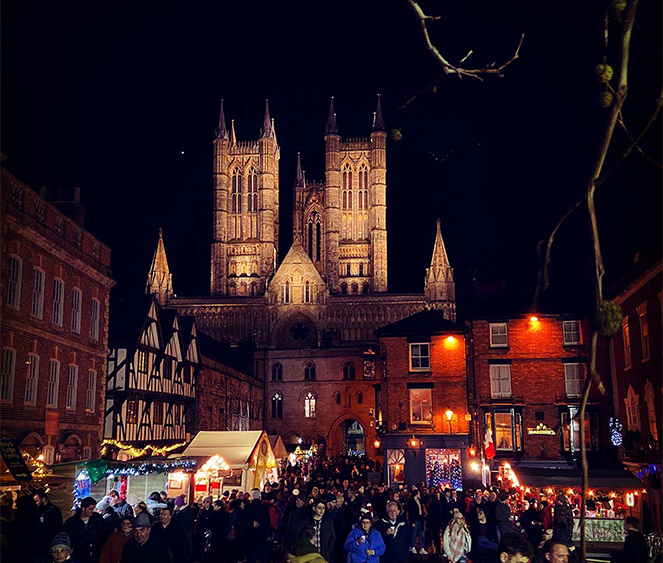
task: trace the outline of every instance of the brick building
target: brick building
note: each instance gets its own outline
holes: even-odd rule
[[[378,390],[377,420],[380,425],[380,446],[383,453],[387,481],[390,485],[426,481],[430,484],[447,483],[460,490],[463,481],[479,478],[471,468],[473,453],[469,451],[469,418],[467,394],[466,345],[462,325],[448,320],[441,311],[426,310],[380,329],[375,333],[379,337],[381,362],[380,381],[376,386]],[[440,476],[435,476],[435,463],[440,467]]]
[[[507,461],[524,474],[529,470],[560,468],[572,466],[579,455],[581,432],[577,418],[587,367],[591,330],[587,320],[578,315],[540,314],[536,315],[512,315],[478,317],[468,322],[468,394],[473,422],[472,441],[483,449],[486,432],[492,433],[496,456],[491,465],[494,471]],[[602,395],[593,384],[584,424],[589,463],[614,458],[614,449],[610,449],[607,430],[611,409],[609,394]],[[600,371],[607,375],[601,366]]]
[[[75,210],[78,221],[74,221],[3,168],[1,173],[2,275],[2,359],[0,371],[0,404],[3,436],[14,439],[23,450],[34,456],[42,454],[48,464],[97,457],[102,434],[103,402],[106,362],[109,292],[113,283],[110,270],[110,250],[83,228],[80,202],[74,201],[69,207]]]
[[[662,391],[662,321],[661,312],[662,264],[660,258],[656,260],[641,258],[611,287],[609,292],[621,307],[624,315],[621,330],[616,333],[610,343],[610,358],[615,415],[623,426],[623,442],[619,450],[621,461],[646,484],[649,493],[646,497],[645,507],[646,529],[661,532],[661,481]]]

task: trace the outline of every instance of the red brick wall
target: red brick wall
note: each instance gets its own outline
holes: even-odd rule
[[[105,387],[109,290],[113,283],[109,276],[110,250],[96,241],[87,231],[83,231],[80,248],[75,244],[74,233],[79,227],[55,208],[42,200],[33,191],[2,170],[2,262],[0,284],[3,323],[2,345],[16,349],[16,364],[12,400],[2,404],[3,435],[21,441],[29,432],[36,432],[46,444],[59,445],[73,432],[82,439],[82,447],[91,447],[93,456],[97,455],[101,437]],[[22,259],[20,305],[18,310],[7,308],[8,278],[8,260],[10,253]],[[40,358],[36,406],[24,405],[29,353],[36,353]],[[43,316],[39,320],[31,315],[33,279],[35,266],[44,270]],[[61,362],[60,378],[57,409],[46,408],[50,361],[53,357]],[[63,323],[60,327],[52,321],[54,284],[55,276],[64,280]],[[76,410],[66,410],[66,397],[69,363],[79,366]],[[82,291],[80,334],[71,331],[72,291],[75,286]],[[97,381],[94,413],[85,411],[89,369],[97,371]],[[50,438],[45,435],[45,410],[56,410],[59,414],[59,434]],[[92,297],[99,300],[99,339],[90,338]],[[61,218],[64,229],[61,234],[55,230],[56,217]]]
[[[452,409],[451,432],[468,434],[469,423],[466,419],[467,409],[467,387],[465,345],[465,339],[461,334],[432,336],[430,341],[431,359],[431,371],[423,373],[410,371],[409,356],[409,344],[406,337],[386,337],[381,339],[383,354],[386,358],[386,375],[382,375],[382,392],[383,424],[388,432],[397,432],[401,422],[406,422],[408,433],[449,433],[449,423],[444,412]],[[433,416],[433,425],[410,424],[409,400],[409,391],[407,383],[429,382],[434,384],[432,396]]]

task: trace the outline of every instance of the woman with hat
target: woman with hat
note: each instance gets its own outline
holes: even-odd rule
[[[348,552],[347,563],[379,563],[379,557],[385,552],[385,544],[379,532],[372,527],[372,520],[369,514],[365,513],[361,517],[359,524],[349,534],[345,542],[344,547]]]

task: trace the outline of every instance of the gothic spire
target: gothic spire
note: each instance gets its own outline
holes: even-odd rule
[[[230,145],[235,145],[237,141],[236,138],[234,120],[233,118],[231,121],[230,141]]]
[[[300,153],[298,150],[297,157],[296,182],[295,186],[303,186],[303,173],[301,163],[301,158]]]
[[[430,266],[426,271],[425,287],[424,291],[428,307],[444,311],[444,317],[455,322],[455,285],[453,275],[453,270],[450,265],[441,232],[441,224],[438,218],[436,237]]]
[[[156,294],[159,303],[163,305],[173,293],[172,284],[172,274],[170,273],[163,240],[162,230],[160,227],[158,242],[153,257],[148,275],[145,291],[146,294]]]
[[[333,102],[334,99],[332,95],[330,102],[330,105],[328,119],[325,129],[325,135],[332,134],[338,135],[339,132],[336,121],[336,115],[334,111],[334,107]]]
[[[261,138],[269,137],[272,136],[272,122],[269,111],[269,101],[267,98],[265,101],[265,112],[263,121],[263,125],[261,131]]]
[[[383,117],[381,105],[381,96],[379,93],[378,95],[376,111],[374,114],[373,125],[373,131],[379,131],[386,132],[386,126]]]
[[[436,270],[443,268],[445,269],[450,267],[449,262],[441,232],[441,223],[440,219],[437,219],[437,230],[431,264],[431,269]]]
[[[220,104],[220,109],[219,124],[216,133],[216,137],[219,138],[228,139],[228,132],[226,126],[225,116],[224,112],[223,99],[221,99]]]

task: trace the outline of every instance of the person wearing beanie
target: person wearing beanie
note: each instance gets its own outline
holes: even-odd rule
[[[125,517],[121,521],[118,529],[109,536],[102,549],[99,563],[120,563],[124,546],[133,536],[133,519],[129,517]]]
[[[47,561],[54,563],[76,563],[72,558],[72,550],[69,535],[63,532],[60,532],[55,535],[51,542],[50,549],[50,557]]]
[[[124,546],[122,553],[121,563],[145,563],[154,561],[160,563],[173,563],[173,558],[170,550],[167,545],[151,534],[152,522],[150,516],[146,513],[142,513],[136,517],[133,523],[134,533],[133,538],[128,541]]]

